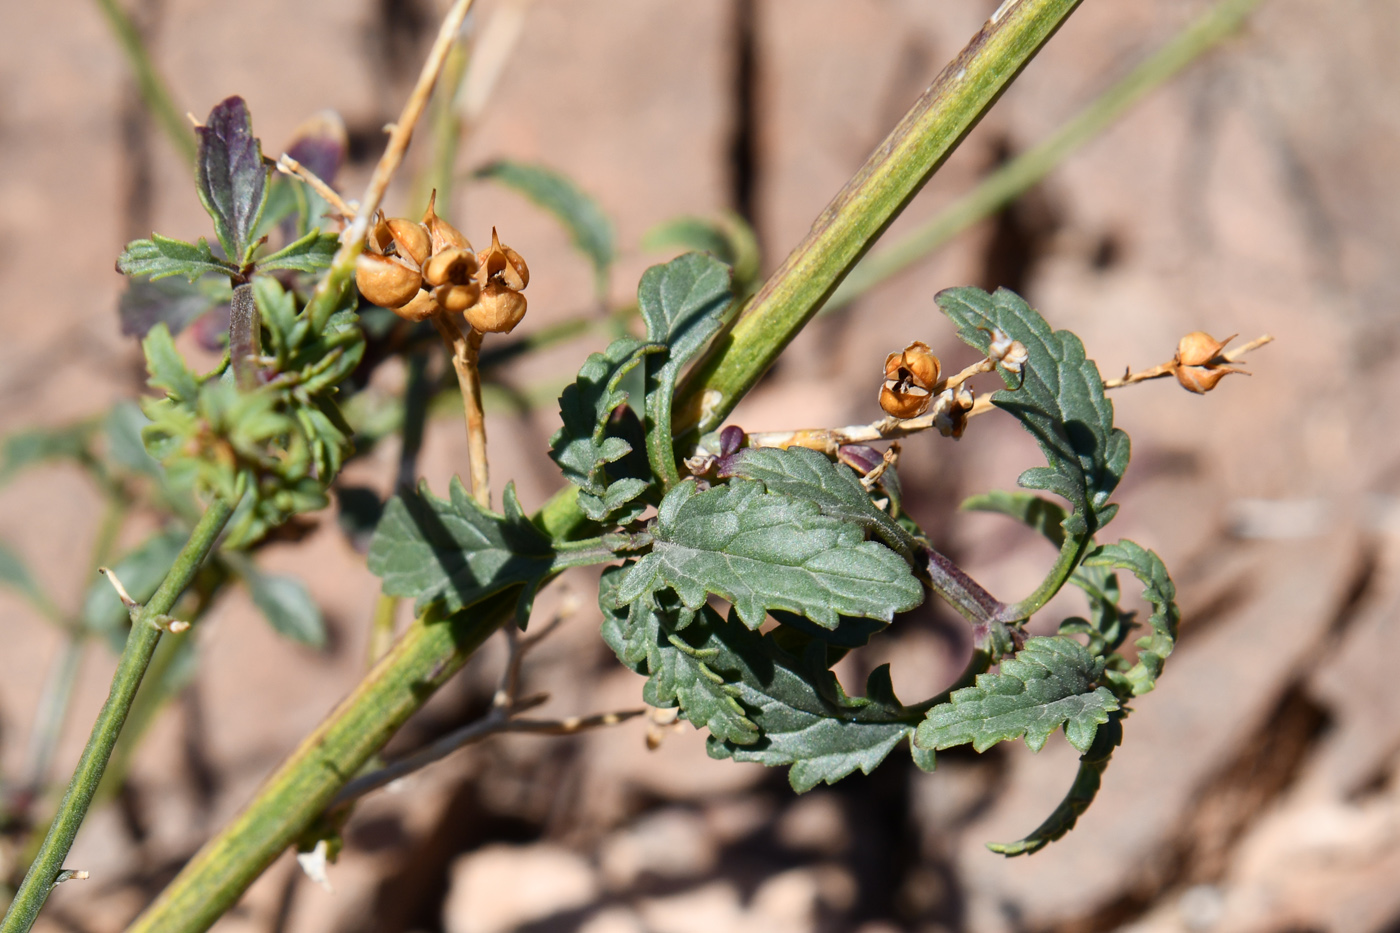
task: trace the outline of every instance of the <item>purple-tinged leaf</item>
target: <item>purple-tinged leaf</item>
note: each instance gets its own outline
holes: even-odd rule
[[[252,235],[266,200],[268,168],[263,161],[259,141],[253,136],[250,116],[243,98],[233,96],[216,105],[210,113],[204,126],[198,128],[197,186],[202,203],[213,221],[217,236],[227,255],[236,263],[245,262],[253,239]]]
[[[344,123],[339,114],[332,110],[323,110],[304,121],[295,131],[293,140],[286,150],[287,154],[326,183],[333,185],[336,176],[344,163],[348,148],[348,134]]]
[[[118,309],[122,336],[144,337],[157,323],[165,323],[173,335],[177,334],[219,302],[218,296],[178,278],[168,278],[157,281],[133,276],[119,301]]]

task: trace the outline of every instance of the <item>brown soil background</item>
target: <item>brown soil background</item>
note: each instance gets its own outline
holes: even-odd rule
[[[1157,691],[1139,702],[1100,798],[1071,836],[1033,857],[1004,861],[981,844],[1020,836],[1052,808],[1075,768],[1068,744],[942,756],[937,774],[919,774],[899,750],[876,772],[795,797],[780,772],[706,759],[701,735],[686,727],[648,754],[639,722],[573,739],[501,738],[456,756],[359,808],[326,893],[284,855],[216,930],[663,933],[698,931],[1379,931],[1400,929],[1400,727],[1394,683],[1400,580],[1400,364],[1400,171],[1400,5],[1384,0],[1266,0],[1246,28],[1069,160],[1028,196],[842,314],[810,326],[733,419],[750,430],[870,421],[883,354],[920,338],[954,361],[962,352],[930,299],[938,288],[966,283],[1019,289],[1055,326],[1076,330],[1106,374],[1162,361],[1187,330],[1280,338],[1205,399],[1158,382],[1114,396],[1135,451],[1114,533],[1157,549],[1175,575],[1183,608],[1182,641]],[[753,217],[771,270],[915,97],[997,6],[989,0],[535,0],[520,43],[458,165],[464,171],[499,156],[549,163],[577,180],[615,219],[623,255],[612,284],[618,302],[657,256],[636,246],[646,229],[678,214],[737,208]],[[129,237],[208,232],[186,171],[143,113],[126,67],[94,4],[9,4],[0,54],[0,432],[81,418],[144,390],[138,347],[117,335],[114,257]],[[318,654],[277,639],[236,591],[200,627],[200,675],[152,728],[119,804],[93,812],[68,862],[93,876],[56,890],[39,930],[119,930],[359,677],[376,582],[325,514],[308,543],[264,549],[260,561],[307,580],[333,627],[333,647]],[[303,3],[137,0],[134,11],[182,108],[201,114],[229,93],[246,97],[266,151],[277,153],[300,121],[323,107],[340,111],[357,141],[345,190],[358,191],[422,58],[440,11],[433,0],[311,0]],[[1208,6],[1196,0],[1088,0],[909,209],[893,232],[932,215],[1010,153],[1032,146]],[[1023,591],[1052,559],[1048,549],[1002,520],[954,513],[961,496],[1010,485],[1037,453],[1014,425],[985,418],[959,442],[915,438],[900,469],[917,515],[995,593]],[[67,609],[78,605],[99,499],[75,470],[32,471],[0,490],[0,539],[18,548]],[[590,272],[552,220],[516,194],[467,183],[450,214],[476,240],[496,224],[533,269],[527,332],[587,308]],[[591,606],[575,615],[527,664],[528,688],[552,693],[548,712],[565,715],[637,705],[641,685],[600,643]],[[0,774],[18,775],[44,676],[60,635],[9,593],[0,593]],[[865,666],[892,658],[901,695],[928,696],[951,678],[967,637],[941,609],[896,628]],[[535,508],[559,482],[544,454],[558,414],[550,406],[490,416],[493,470]],[[493,643],[394,743],[401,752],[480,713],[503,656]],[[104,693],[114,658],[97,644],[88,651],[55,773],[67,774]],[[600,341],[580,341],[513,364],[498,380],[548,395]],[[421,468],[437,490],[467,462],[458,419],[432,422]],[[355,467],[354,480],[388,490],[396,457],[391,443]],[[565,582],[589,606],[591,576]]]

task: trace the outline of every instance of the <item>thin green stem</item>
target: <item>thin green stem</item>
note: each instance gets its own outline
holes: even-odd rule
[[[155,67],[141,35],[130,18],[115,0],[96,0],[132,69],[143,101],[177,151],[192,166],[196,157],[196,141],[192,127],[175,104],[166,84]]]
[[[950,154],[1038,50],[1074,10],[1081,0],[1021,0],[1004,4],[962,52],[943,72],[817,219],[807,236],[763,285],[729,332],[716,340],[709,355],[686,377],[675,404],[676,437],[715,429],[837,287],[841,281]]]
[[[914,231],[872,253],[859,263],[822,309],[821,314],[834,312],[916,263],[971,226],[996,213],[1047,176],[1071,154],[1113,125],[1127,110],[1237,30],[1260,0],[1225,0],[1199,18],[1084,109],[1051,136],[987,176],[978,186]]]
[[[1025,599],[1009,608],[1002,621],[1018,621],[1028,619],[1060,591],[1078,566],[1093,540],[1088,537],[1066,537],[1062,544],[1056,563],[1035,591]]]
[[[0,933],[23,933],[30,930],[58,876],[98,786],[126,717],[162,632],[155,622],[171,609],[184,588],[191,582],[232,514],[234,506],[218,498],[210,504],[156,592],[136,616],[112,681],[110,694],[99,713],[64,798],[39,851],[0,924]]]
[[[463,132],[463,123],[457,103],[470,55],[459,37],[448,55],[429,107],[429,122],[432,132],[432,153],[430,165],[415,181],[412,204],[426,204],[430,192],[436,191],[436,202],[446,216],[451,214],[455,166]]]

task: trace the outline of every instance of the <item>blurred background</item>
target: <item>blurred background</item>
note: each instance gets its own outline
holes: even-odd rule
[[[1019,745],[941,754],[937,773],[921,774],[899,750],[877,771],[796,797],[780,771],[707,759],[701,734],[683,724],[648,752],[643,719],[570,738],[493,738],[366,800],[353,815],[327,892],[284,855],[216,928],[221,931],[708,933],[715,931],[1400,931],[1400,723],[1394,689],[1400,597],[1400,314],[1400,5],[1388,0],[1262,0],[1245,25],[1064,160],[1024,195],[802,334],[732,419],[750,432],[873,421],[884,354],[919,339],[956,367],[972,360],[931,301],[938,288],[966,284],[1017,289],[1056,327],[1077,331],[1106,376],[1163,362],[1186,331],[1278,337],[1206,398],[1157,381],[1112,396],[1134,452],[1113,532],[1159,551],[1174,574],[1183,610],[1180,646],[1156,692],[1139,701],[1098,800],[1069,837],[1028,858],[1005,860],[982,845],[1021,837],[1051,811],[1073,777],[1076,753],[1058,736],[1037,756]],[[671,254],[641,248],[645,232],[680,215],[733,211],[754,225],[766,274],[997,4],[991,0],[480,0],[471,29],[507,9],[518,23],[492,39],[503,64],[458,153],[449,217],[480,245],[495,225],[533,270],[524,336],[596,311],[592,271],[551,216],[517,193],[467,176],[499,157],[544,164],[572,178],[615,221],[619,254],[606,297],[625,305],[643,269]],[[146,111],[130,68],[97,4],[10,4],[0,50],[0,434],[85,420],[146,391],[139,345],[119,332],[114,258],[132,237],[208,235],[186,163]],[[258,565],[303,580],[326,618],[328,645],[315,650],[277,636],[238,587],[222,595],[193,634],[197,667],[155,715],[107,803],[93,811],[67,863],[92,875],[55,891],[40,930],[120,930],[362,675],[377,585],[332,508],[308,517],[302,540],[261,547]],[[265,152],[275,157],[312,113],[333,108],[349,128],[342,191],[359,194],[446,8],[439,0],[133,0],[126,4],[180,110],[202,115],[230,93],[246,98]],[[1213,5],[1205,0],[1087,0],[891,229],[892,239],[926,221],[1062,126]],[[46,821],[107,688],[115,656],[99,638],[74,646],[18,593],[0,591],[0,773],[6,785],[0,876],[12,877],[35,820]],[[900,467],[910,510],[993,593],[1028,591],[1053,560],[1052,548],[1002,518],[956,512],[965,495],[1011,485],[1039,454],[1011,420],[992,414],[958,440],[911,438]],[[0,536],[66,614],[81,607],[103,500],[81,468],[57,461],[3,478]],[[513,477],[528,510],[560,485],[545,451],[559,417],[551,400],[607,335],[596,329],[494,368],[488,426],[496,488]],[[562,716],[638,707],[642,679],[623,669],[597,637],[596,574],[576,572],[539,600],[541,619],[579,605],[525,663],[526,690],[551,693],[545,713]],[[902,698],[930,696],[960,671],[969,636],[953,612],[927,606],[839,670],[850,688],[887,659]],[[393,742],[397,754],[482,715],[506,653],[493,642]],[[467,463],[460,413],[430,419],[418,468],[438,493]],[[353,463],[341,483],[390,493],[399,459],[394,440]],[[76,673],[66,724],[43,726],[45,688],[67,664]],[[388,207],[415,217],[423,206],[407,179],[428,159],[420,140]],[[137,545],[159,522],[137,511],[119,533],[122,548]],[[377,371],[374,386],[391,399],[405,379],[397,363]],[[1039,625],[1082,610],[1065,596]],[[46,744],[53,758],[23,794]]]

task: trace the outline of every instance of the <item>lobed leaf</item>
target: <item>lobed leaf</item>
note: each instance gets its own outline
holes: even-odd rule
[[[1123,675],[1110,671],[1110,678],[1122,693],[1139,696],[1152,690],[1167,658],[1174,649],[1180,614],[1175,602],[1175,587],[1161,559],[1153,552],[1129,540],[1123,540],[1114,544],[1099,546],[1083,560],[1086,567],[1112,567],[1131,571],[1144,585],[1143,596],[1153,609],[1148,623],[1152,633],[1137,641],[1138,653],[1137,663]]]
[[[197,127],[198,149],[196,161],[197,187],[201,201],[214,224],[216,234],[227,256],[238,266],[245,262],[254,244],[253,234],[266,201],[269,168],[263,161],[259,142],[252,132],[251,118],[242,97],[233,96],[222,101],[212,109],[203,126]]]
[[[707,252],[732,268],[736,290],[742,295],[749,293],[756,283],[760,269],[760,251],[756,235],[748,223],[739,215],[731,211],[724,211],[713,217],[682,216],[656,226],[642,236],[641,247],[649,252],[675,248],[690,251]]]
[[[300,238],[288,244],[281,249],[258,260],[256,264],[257,271],[265,273],[276,270],[287,270],[305,272],[314,272],[328,268],[338,249],[339,239],[336,234],[313,229]]]
[[[836,627],[841,614],[891,620],[895,612],[911,609],[923,600],[923,589],[901,557],[880,543],[865,540],[862,527],[822,514],[816,502],[766,490],[758,482],[739,479],[701,493],[692,480],[675,487],[660,503],[651,552],[629,570],[617,598],[626,603],[665,587],[674,588],[687,608],[698,609],[712,593],[731,602],[745,625],[757,629],[771,608],[795,612],[828,629]]]
[[[1120,705],[1110,689],[1095,685],[1104,671],[1104,662],[1069,636],[1031,637],[1015,656],[1002,661],[999,672],[978,675],[974,686],[953,691],[949,701],[933,707],[918,728],[916,743],[923,747],[938,750],[970,742],[978,753],[1000,742],[1025,736],[1027,746],[1037,752],[1055,730],[1063,726],[1068,741],[1082,753],[1091,746],[1097,729]]]
[[[679,481],[673,444],[671,411],[675,387],[682,368],[704,350],[721,326],[723,316],[732,298],[731,275],[729,268],[711,256],[691,252],[663,265],[653,266],[644,273],[638,287],[638,307],[646,325],[648,341],[666,346],[666,352],[646,358],[646,418],[647,450],[653,472],[668,489]]]
[[[1021,380],[1002,370],[1008,386],[1020,386],[1014,391],[997,391],[992,403],[1014,415],[1036,439],[1050,466],[1026,470],[1018,481],[1026,488],[1052,491],[1066,499],[1075,510],[1066,522],[1066,531],[1078,538],[1091,536],[1110,521],[1118,508],[1108,501],[1127,467],[1130,451],[1128,435],[1113,426],[1113,405],[1104,395],[1102,380],[1095,364],[1086,358],[1081,340],[1069,331],[1054,331],[1022,298],[1003,288],[991,295],[977,288],[958,288],[941,291],[935,298],[941,310],[958,326],[960,339],[985,353],[990,335],[979,328],[998,329],[1026,346],[1029,356]]]
[[[117,261],[116,269],[127,276],[145,276],[154,282],[171,276],[182,276],[192,283],[204,274],[215,273],[226,275],[237,274],[237,267],[214,255],[205,238],[200,238],[195,244],[154,234],[150,239],[129,242]]]
[[[455,476],[450,485],[449,499],[436,498],[424,483],[417,492],[391,498],[371,541],[368,563],[370,571],[383,579],[383,590],[386,595],[414,598],[420,614],[429,604],[442,600],[446,613],[452,613],[510,587],[521,586],[515,614],[519,625],[527,621],[536,591],[554,568],[554,552],[549,540],[530,523],[519,503],[513,484],[507,485],[503,498],[504,515],[495,514],[478,504]]]
[[[573,245],[587,257],[594,267],[595,285],[600,294],[607,291],[607,272],[615,258],[614,235],[612,223],[595,200],[564,175],[543,166],[501,159],[475,171],[475,177],[496,181],[519,192],[556,217],[569,234]]]
[[[165,390],[169,397],[176,402],[193,402],[199,395],[199,382],[196,376],[187,366],[175,346],[169,330],[162,324],[157,324],[142,342],[149,374],[148,385]]]

